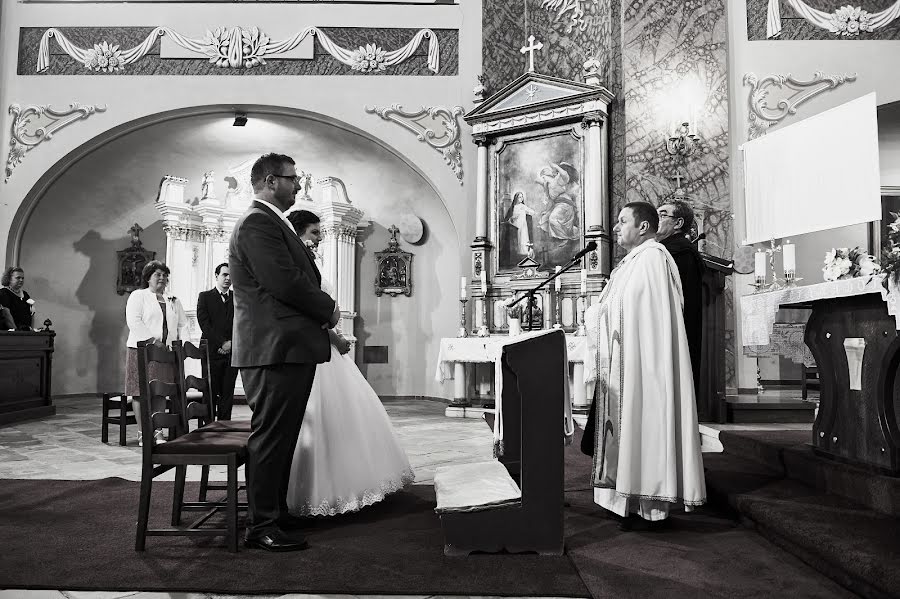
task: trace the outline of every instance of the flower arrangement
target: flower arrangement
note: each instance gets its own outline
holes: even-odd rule
[[[885,282],[886,286],[889,278],[896,284],[900,284],[900,213],[896,212],[889,212],[894,221],[888,224],[888,239],[884,246],[882,254],[882,260],[883,270],[887,275]]]
[[[514,295],[503,302],[507,312],[507,317],[510,319],[517,319],[521,320],[523,316],[524,302],[520,302],[513,305],[516,302],[523,296],[519,295]]]
[[[302,240],[306,246],[313,254],[319,261],[323,260],[323,256],[319,253],[317,244],[309,239]]]
[[[826,253],[823,270],[824,281],[833,281],[850,278],[871,276],[880,272],[882,267],[877,264],[875,257],[861,251],[858,246],[852,249],[844,248],[832,249]]]
[[[35,312],[35,302],[33,299],[29,298],[30,299],[26,300],[26,304],[28,304],[30,309],[30,313],[33,315]]]

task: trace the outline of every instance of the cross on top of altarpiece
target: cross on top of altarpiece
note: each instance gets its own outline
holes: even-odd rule
[[[529,44],[519,49],[521,54],[529,53],[529,65],[528,72],[534,72],[534,52],[543,48],[543,43],[539,42],[535,43],[536,38],[533,34],[528,37]]]

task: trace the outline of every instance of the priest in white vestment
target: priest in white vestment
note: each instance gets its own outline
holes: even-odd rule
[[[625,519],[633,513],[650,522],[667,518],[671,504],[683,503],[687,511],[705,502],[706,494],[690,357],[682,314],[683,296],[677,265],[664,246],[654,240],[659,222],[656,210],[649,202],[631,202],[620,211],[615,229],[618,244],[629,252],[611,274],[611,278],[597,302],[586,311],[588,354],[585,359],[586,383],[595,383],[594,402],[585,435],[592,434],[593,450],[592,484],[596,503]]]

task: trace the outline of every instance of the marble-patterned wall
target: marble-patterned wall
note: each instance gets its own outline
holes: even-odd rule
[[[536,71],[561,78],[580,79],[582,62],[592,54],[604,62],[604,83],[615,96],[610,115],[610,136],[612,217],[628,201],[644,200],[656,204],[671,194],[675,184],[669,178],[677,172],[686,175],[684,186],[698,214],[702,215],[707,236],[706,252],[730,257],[734,250],[729,185],[729,135],[727,59],[727,26],[725,0],[687,0],[678,3],[665,0],[527,0],[529,31],[546,45],[536,58]],[[495,92],[525,71],[525,61],[519,51],[526,41],[524,3],[495,0],[483,0],[483,70],[488,93]],[[703,97],[697,109],[700,142],[693,156],[675,159],[664,150],[669,125],[668,106],[680,80],[689,75],[699,81]],[[734,387],[733,344],[728,339],[727,384]],[[729,336],[734,336],[733,299],[730,289],[726,292]]]
[[[886,26],[871,32],[862,32],[858,35],[842,36],[811,24],[796,12],[787,2],[780,1],[780,9],[782,30],[777,40],[835,40],[848,41],[871,40],[900,40],[900,19],[895,20]],[[767,13],[770,0],[747,0],[747,28],[748,40],[767,40]],[[851,3],[846,0],[803,0],[807,5],[814,9],[833,14],[838,8],[849,5],[861,8],[870,13],[876,13],[894,5],[897,0],[860,0]]]

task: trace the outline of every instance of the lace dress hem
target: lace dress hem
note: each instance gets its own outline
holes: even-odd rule
[[[415,475],[413,469],[407,469],[401,473],[399,479],[385,481],[378,489],[365,491],[349,499],[339,498],[330,500],[326,499],[319,504],[314,506],[309,503],[304,504],[295,510],[290,510],[294,516],[332,516],[354,512],[383,500],[388,495],[404,488],[415,480]]]

